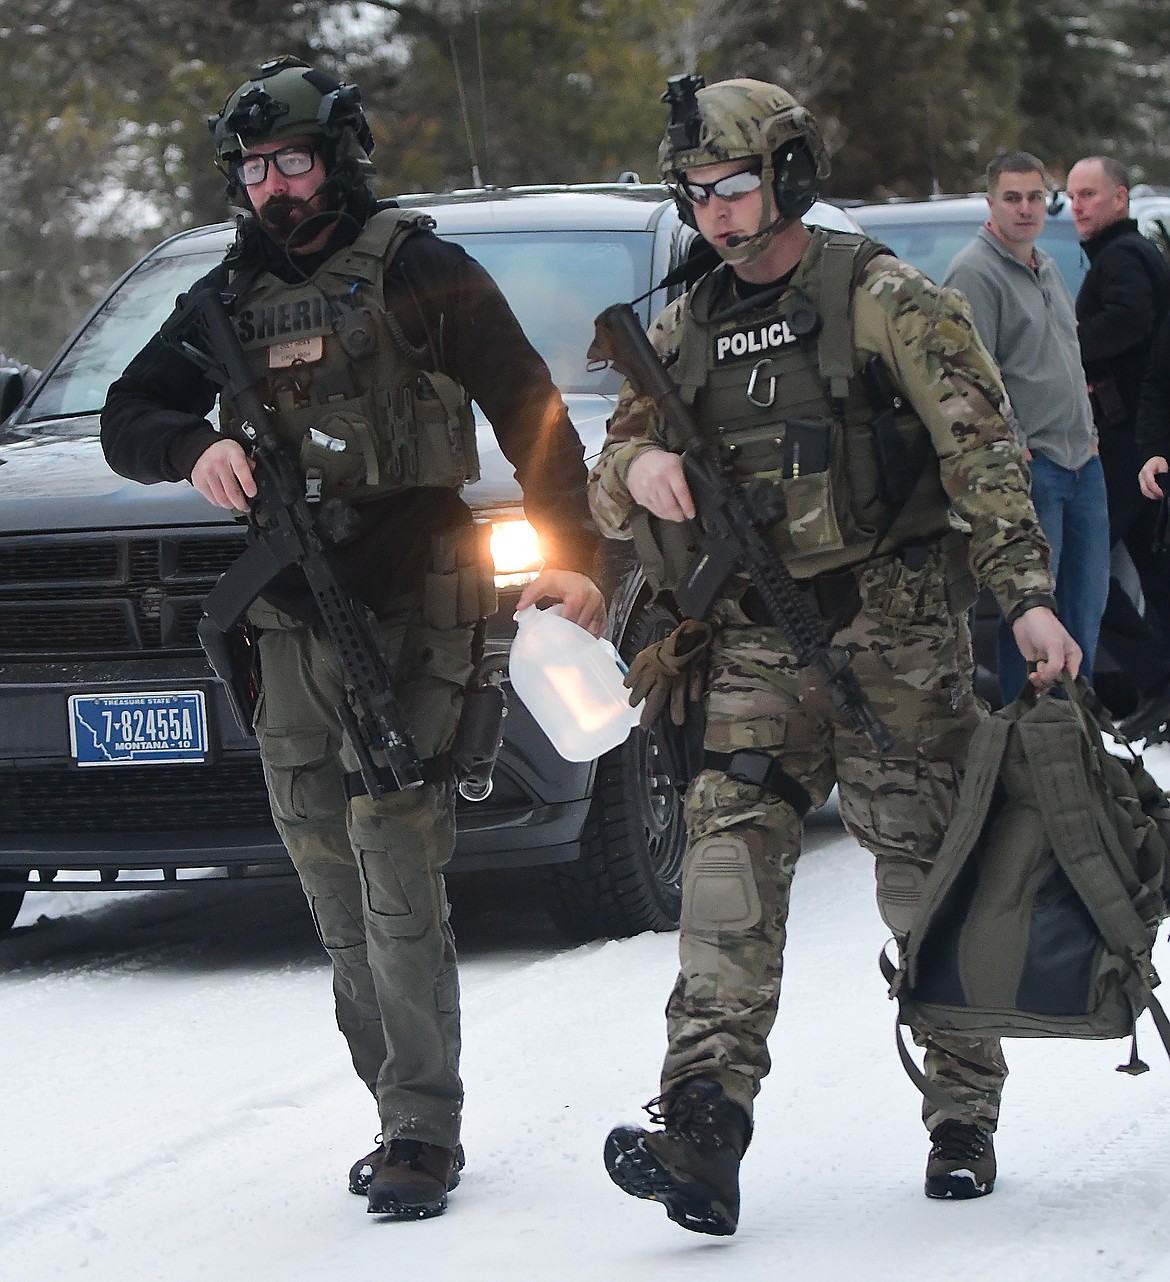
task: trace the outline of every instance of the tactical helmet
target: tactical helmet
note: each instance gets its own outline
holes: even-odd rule
[[[333,185],[345,190],[365,182],[373,168],[368,159],[374,148],[373,136],[362,108],[359,88],[293,57],[283,56],[267,61],[230,95],[221,111],[208,117],[208,126],[214,138],[217,166],[228,180],[230,197],[238,196],[240,189],[236,168],[246,148],[265,142],[304,136],[324,138],[324,168]]]
[[[804,215],[818,195],[818,181],[830,173],[829,157],[814,116],[790,94],[776,85],[750,79],[732,79],[707,86],[700,75],[670,77],[663,100],[671,105],[672,115],[658,153],[661,177],[672,189],[682,217],[692,228],[695,224],[692,207],[677,187],[688,169],[739,159],[757,159],[761,166],[763,211],[758,238]]]

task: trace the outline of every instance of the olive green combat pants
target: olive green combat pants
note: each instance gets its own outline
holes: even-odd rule
[[[344,696],[337,660],[322,626],[302,626],[260,604],[250,612],[258,631],[263,687],[255,722],[276,826],[301,880],[320,937],[332,961],[337,1023],[347,1042],[356,1071],[377,1099],[384,1138],[408,1137],[448,1147],[458,1144],[461,1107],[459,999],[455,949],[442,870],[454,849],[454,792],[450,781],[391,792],[376,800],[363,793],[348,801],[345,780],[358,766],[335,711]],[[410,597],[380,621],[402,704],[424,760],[450,747],[471,665],[471,630],[462,627],[440,632],[422,626],[417,601]]]
[[[925,875],[953,811],[963,754],[971,731],[985,710],[972,693],[970,638],[965,615],[948,607],[942,570],[935,560],[915,572],[893,558],[875,563],[862,574],[862,611],[833,640],[855,652],[853,667],[871,703],[893,734],[894,746],[885,755],[834,717],[817,677],[798,667],[776,629],[755,625],[731,602],[721,603],[708,688],[706,749],[723,753],[749,747],[766,751],[822,805],[835,783],[846,828],[875,855],[879,911],[897,939],[908,926]],[[771,1065],[766,1043],[778,1008],[791,881],[801,850],[802,822],[795,809],[774,794],[707,768],[692,782],[686,799],[688,846],[684,863],[679,975],[667,1007],[668,1047],[661,1080],[664,1092],[695,1075],[713,1078],[751,1115],[752,1101]],[[994,1131],[1006,1068],[998,1042],[915,1032],[915,1040],[926,1049],[926,1074],[963,1115]],[[927,1102],[922,1117],[931,1130],[944,1116]]]

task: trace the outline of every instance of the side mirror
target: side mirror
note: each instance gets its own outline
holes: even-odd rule
[[[23,398],[25,391],[25,382],[22,372],[15,368],[0,369],[0,422],[6,419],[19,404]]]

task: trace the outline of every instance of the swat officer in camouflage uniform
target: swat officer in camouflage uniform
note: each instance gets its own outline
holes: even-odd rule
[[[991,587],[1040,686],[1079,666],[1079,649],[1055,616],[1049,552],[1028,496],[1028,471],[1006,420],[1006,394],[964,302],[862,237],[808,229],[801,223],[829,166],[816,121],[791,95],[771,84],[735,79],[707,87],[683,77],[667,93],[675,106],[659,160],[681,210],[724,260],[658,318],[651,336],[701,431],[718,439],[725,460],[741,478],[764,477],[783,489],[788,513],[769,533],[771,545],[806,591],[895,742],[885,754],[837,719],[812,670],[798,667],[782,633],[766,624],[755,589],[733,580],[710,614],[641,654],[630,671],[651,715],[684,691],[701,696],[706,720],[703,767],[688,789],[679,975],[667,1006],[668,1045],[658,1097],[646,1108],[661,1130],[615,1127],[605,1143],[606,1168],[624,1192],[664,1202],[669,1217],[694,1232],[734,1233],[739,1211],[738,1168],[752,1131],[752,1103],[770,1064],[766,1041],[777,1011],[790,884],[801,849],[802,817],[837,785],[844,824],[876,857],[878,907],[896,937],[903,932],[950,817],[965,743],[985,710],[974,695],[967,614],[977,582]],[[678,582],[694,506],[678,454],[654,402],[625,386],[590,481],[590,504],[605,534],[634,542],[651,581],[665,589]],[[969,1198],[990,1193],[996,1176],[992,1140],[1006,1068],[998,1042],[916,1033],[930,1080],[955,1105],[950,1118],[928,1102],[923,1115],[932,1140],[926,1175],[927,1196]],[[860,374],[876,354],[893,386],[901,477],[879,467],[874,442],[875,406]]]
[[[418,213],[377,206],[368,183],[373,142],[357,88],[293,58],[264,64],[209,121],[231,201],[245,210],[234,247],[206,280],[235,296],[234,323],[279,435],[305,472],[307,498],[349,500],[357,528],[327,552],[338,578],[378,619],[427,782],[372,799],[335,710],[346,695],[335,657],[302,575],[276,579],[249,610],[263,671],[255,725],[276,825],[298,872],[333,969],[337,1020],[359,1075],[377,1099],[381,1125],[378,1148],[350,1169],[350,1190],[367,1196],[369,1212],[420,1219],[442,1212],[462,1166],[457,963],[442,872],[454,846],[454,796],[449,755],[473,661],[479,620],[492,579],[459,489],[479,474],[470,397],[480,403],[517,474],[550,565],[521,595],[520,609],[545,595],[562,599],[565,615],[599,635],[605,624],[604,599],[586,574],[597,541],[586,503],[583,452],[557,390],[492,279],[463,250],[432,235],[433,221]],[[140,482],[189,480],[212,504],[242,511],[257,491],[236,405],[224,395],[218,432],[205,419],[217,393],[198,368],[156,335],[112,387],[102,417],[102,446],[113,469]]]

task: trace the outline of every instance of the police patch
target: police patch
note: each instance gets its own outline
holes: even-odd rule
[[[768,323],[721,333],[714,338],[714,364],[719,365],[743,358],[773,351],[799,341],[799,336],[791,329],[787,320],[779,319]]]

